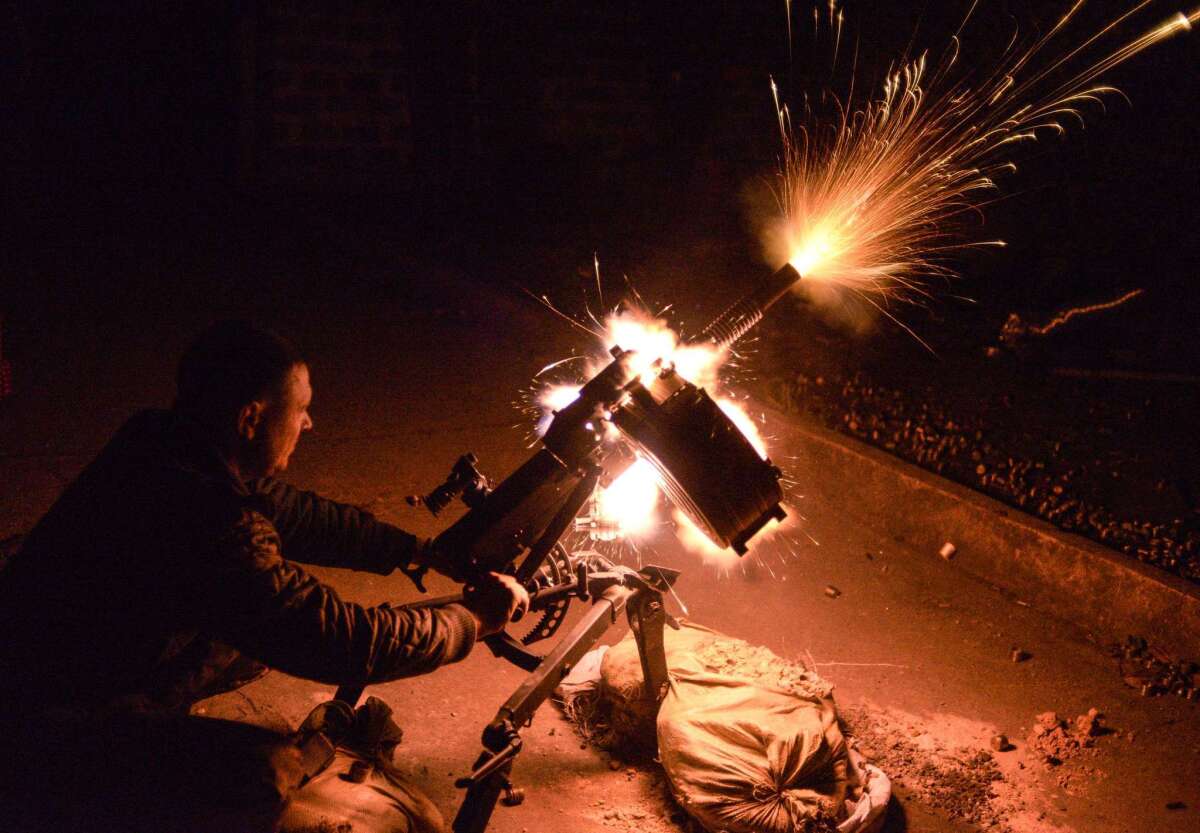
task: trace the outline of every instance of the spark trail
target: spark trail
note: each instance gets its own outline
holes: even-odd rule
[[[1152,46],[1191,27],[1200,17],[1200,9],[1179,14],[1104,52],[1103,44],[1117,38],[1152,1],[1143,0],[1073,45],[1061,45],[1085,1],[1076,0],[1047,32],[1018,48],[1016,35],[995,66],[985,72],[964,62],[960,35],[979,3],[975,0],[955,35],[936,62],[926,53],[889,71],[879,93],[859,107],[850,94],[844,102],[835,97],[835,118],[824,122],[807,106],[796,121],[771,82],[783,147],[776,192],[780,214],[767,232],[767,250],[775,264],[791,263],[809,284],[830,284],[861,297],[885,313],[888,301],[917,301],[928,294],[930,281],[954,277],[948,257],[966,248],[1005,245],[1000,240],[971,240],[962,232],[966,215],[977,214],[997,191],[999,178],[1016,171],[1014,148],[1048,134],[1064,134],[1069,123],[1083,124],[1084,110],[1119,92],[1101,81],[1103,75]],[[832,29],[840,40],[840,24]]]

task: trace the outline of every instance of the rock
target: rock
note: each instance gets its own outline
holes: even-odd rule
[[[994,751],[1003,752],[1013,749],[1014,747],[1009,741],[1006,735],[1002,734],[995,734],[990,740],[990,746]]]
[[[1013,647],[1011,650],[1010,658],[1013,663],[1020,663],[1031,659],[1032,655],[1028,652],[1018,647]]]
[[[945,560],[951,560],[957,554],[957,548],[952,542],[946,542],[939,551],[939,555]]]
[[[1086,714],[1077,716],[1075,723],[1075,733],[1088,737],[1094,737],[1104,733],[1104,728],[1102,724],[1104,715],[1095,708],[1091,708]]]
[[[842,591],[833,585],[827,585],[824,589],[825,595],[831,598],[837,598],[842,595]]]

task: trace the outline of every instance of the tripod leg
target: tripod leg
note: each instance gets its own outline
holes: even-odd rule
[[[469,787],[452,825],[452,833],[484,833],[501,795],[510,784],[509,777],[512,765],[511,759],[507,764],[484,779],[476,782]],[[476,766],[482,765],[488,758],[488,753],[483,753]]]
[[[659,702],[665,697],[669,683],[669,678],[664,645],[664,627],[666,620],[666,613],[660,593],[642,591],[630,604],[629,619],[637,644],[643,672],[646,699]]]

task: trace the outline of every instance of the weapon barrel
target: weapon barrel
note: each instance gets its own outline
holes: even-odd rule
[[[760,285],[756,290],[737,301],[706,326],[697,337],[689,341],[694,344],[709,342],[719,347],[727,347],[739,339],[762,320],[766,311],[784,295],[803,276],[790,264],[786,264]]]

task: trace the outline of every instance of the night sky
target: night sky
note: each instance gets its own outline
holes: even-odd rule
[[[774,76],[793,105],[826,87],[844,93],[856,55],[858,93],[877,88],[882,73],[906,51],[939,53],[960,22],[967,3],[847,3],[838,67],[832,70],[828,34],[812,38],[811,7],[797,3],[790,62],[783,2],[452,3],[399,13],[382,3],[343,16],[350,40],[378,14],[395,23],[393,65],[405,82],[404,158],[397,164],[361,156],[353,178],[339,176],[340,159],[309,150],[306,160],[324,175],[298,183],[265,175],[294,165],[277,153],[263,122],[285,61],[303,60],[279,46],[279,20],[306,16],[310,41],[341,22],[317,3],[119,4],[5,3],[5,99],[8,230],[13,235],[0,305],[24,307],[55,291],[54,279],[23,280],[49,247],[116,247],[136,261],[139,246],[189,248],[223,228],[252,236],[288,226],[286,215],[298,205],[339,216],[385,213],[395,234],[443,251],[489,253],[513,241],[555,233],[619,259],[627,240],[651,240],[661,217],[686,227],[690,206],[731,217],[722,228],[747,236],[739,194],[771,172],[778,147],[767,81]],[[1021,170],[988,213],[985,236],[1007,238],[1010,248],[962,263],[966,281],[954,290],[992,307],[1039,313],[1145,286],[1144,313],[1118,325],[1147,350],[1146,365],[1189,365],[1196,356],[1196,193],[1200,191],[1200,167],[1195,158],[1200,40],[1184,34],[1157,46],[1110,74],[1132,103],[1112,97],[1106,118],[1094,113],[1085,129],[1020,151]],[[1050,23],[1059,5],[1012,1],[983,3],[964,35],[964,64],[986,66],[1014,33],[1023,41]],[[1122,3],[1093,2],[1063,39],[1069,44],[1124,8]],[[1142,31],[1176,11],[1166,3],[1124,27],[1125,36]],[[119,277],[96,273],[80,280],[103,284]]]

